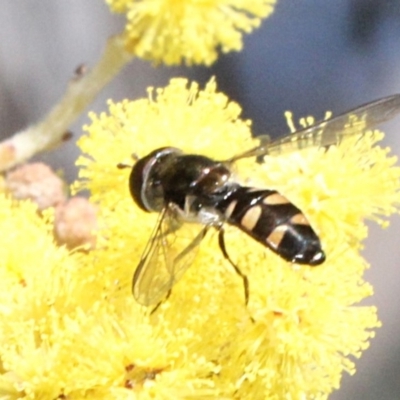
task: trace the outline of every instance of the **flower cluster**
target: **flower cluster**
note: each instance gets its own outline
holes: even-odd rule
[[[208,232],[195,261],[158,308],[140,306],[133,298],[131,291],[132,275],[157,220],[158,215],[141,211],[130,197],[128,187],[129,170],[116,168],[119,163],[133,163],[131,153],[140,158],[158,147],[173,145],[185,150],[223,160],[256,144],[251,137],[251,122],[240,119],[240,107],[218,91],[213,80],[203,90],[183,79],[174,79],[165,89],[150,89],[147,99],[109,103],[109,114],[91,115],[92,121],[79,144],[86,155],[79,158],[81,180],[75,184],[75,190],[87,188],[98,208],[96,249],[69,252],[53,243],[53,214],[47,211],[39,215],[35,206],[0,195],[0,231],[12,233],[1,236],[0,345],[1,364],[0,397],[9,399],[32,398],[56,399],[111,398],[153,399],[222,398],[259,399],[325,399],[333,389],[338,388],[343,371],[354,373],[353,357],[359,357],[379,325],[375,308],[358,304],[373,292],[371,286],[362,279],[368,265],[360,254],[361,243],[366,235],[365,218],[384,224],[385,216],[398,211],[400,169],[386,150],[376,145],[380,132],[364,133],[361,138],[351,135],[339,145],[327,149],[311,149],[268,157],[261,166],[250,159],[238,160],[238,180],[251,181],[260,187],[277,189],[302,209],[320,236],[327,260],[319,267],[291,265],[234,227],[227,227],[227,250],[249,279],[250,299],[246,307],[242,281],[220,253],[215,232]]]
[[[160,349],[148,341],[143,348],[153,348],[153,362],[131,357],[128,364],[144,368],[152,378],[150,386],[132,385],[145,397],[153,393],[161,398],[165,389],[161,384],[172,374],[175,378],[167,390],[175,397],[220,397],[288,399],[323,398],[339,385],[343,371],[354,373],[353,357],[359,357],[379,325],[375,307],[360,306],[359,301],[372,294],[372,287],[362,279],[367,264],[360,254],[362,240],[366,237],[365,218],[384,224],[386,215],[398,211],[400,169],[394,166],[396,160],[375,143],[383,136],[377,131],[365,133],[361,137],[351,135],[339,145],[327,149],[312,149],[266,158],[263,166],[248,158],[238,162],[238,179],[263,187],[277,189],[302,209],[320,236],[328,260],[319,267],[293,266],[234,228],[227,228],[227,246],[230,254],[250,280],[250,302],[245,307],[242,281],[227,263],[218,248],[216,235],[211,232],[204,240],[196,260],[173,290],[171,296],[154,312],[131,304],[131,276],[156,223],[157,215],[144,213],[131,200],[127,184],[129,171],[115,168],[118,163],[133,163],[131,153],[140,158],[158,147],[173,145],[188,153],[203,154],[216,159],[225,159],[255,145],[249,121],[240,120],[240,107],[217,90],[213,80],[203,90],[183,79],[174,79],[165,89],[149,89],[148,98],[131,102],[109,103],[109,114],[91,115],[92,123],[86,129],[89,134],[80,140],[80,146],[87,155],[80,158],[81,180],[76,187],[89,189],[100,210],[98,249],[87,256],[100,272],[104,296],[119,313],[130,305],[148,322],[149,333],[160,335]],[[167,359],[161,349],[169,354],[180,354],[176,360]],[[135,350],[139,345],[126,338]],[[174,351],[165,336],[174,343]]]
[[[260,25],[261,19],[266,17],[273,12],[276,0],[254,0],[250,2],[245,0],[213,0],[209,1],[187,0],[183,1],[157,0],[150,1],[128,0],[106,0],[110,7],[114,12],[126,14],[127,22],[125,33],[126,49],[139,57],[158,63],[164,63],[168,65],[180,64],[183,60],[186,64],[204,64],[209,65],[216,60],[219,48],[224,52],[242,50],[242,33],[248,33]]]

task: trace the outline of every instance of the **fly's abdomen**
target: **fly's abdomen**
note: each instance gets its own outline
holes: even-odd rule
[[[276,191],[258,189],[246,187],[239,187],[229,195],[226,200],[218,205],[219,210],[225,215],[227,222],[237,227],[262,244],[267,246],[287,261],[300,264],[317,265],[325,261],[325,256],[319,239],[303,213],[285,197]]]

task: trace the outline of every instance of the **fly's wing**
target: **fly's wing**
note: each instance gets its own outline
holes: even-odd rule
[[[182,220],[174,206],[170,204],[163,209],[157,222],[155,229],[152,234],[134,274],[132,288],[135,299],[141,304],[146,306],[158,304],[167,294],[174,284],[178,281],[193,262],[196,256],[199,245],[206,233],[208,226],[189,223]]]
[[[338,144],[347,136],[361,134],[367,130],[372,128],[379,124],[388,120],[400,113],[400,93],[392,96],[386,97],[366,104],[340,115],[327,120],[320,121],[313,125],[268,143],[262,143],[258,146],[234,157],[225,162],[231,163],[239,159],[249,157],[258,157],[268,155],[280,154],[312,147],[320,147]],[[352,128],[344,131],[348,127]]]

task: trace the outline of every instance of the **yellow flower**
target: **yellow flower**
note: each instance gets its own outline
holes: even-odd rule
[[[220,253],[215,232],[210,232],[204,240],[196,260],[173,290],[171,295],[150,318],[154,328],[164,323],[173,333],[185,329],[201,342],[194,341],[195,349],[187,348],[184,353],[214,364],[214,370],[207,375],[208,383],[218,398],[262,399],[325,399],[330,392],[339,387],[343,372],[354,373],[353,357],[359,357],[380,324],[374,307],[360,306],[359,302],[373,292],[371,286],[363,280],[363,274],[368,265],[359,253],[366,234],[365,218],[384,224],[387,215],[398,211],[400,169],[394,165],[396,160],[375,143],[382,137],[377,131],[358,137],[352,137],[328,149],[312,149],[267,158],[262,166],[250,158],[238,162],[238,177],[244,181],[249,179],[261,188],[272,188],[280,191],[303,210],[320,236],[327,259],[318,267],[291,265],[235,228],[227,227],[227,251],[250,280],[250,303],[245,307],[242,281]],[[75,188],[87,188],[100,207],[99,236],[101,247],[90,256],[103,273],[103,284],[116,309],[122,308],[131,299],[131,276],[157,220],[157,215],[143,212],[130,198],[128,186],[129,171],[115,168],[119,162],[132,164],[131,152],[141,158],[158,147],[171,146],[180,148],[187,153],[203,154],[216,159],[226,159],[256,144],[251,138],[250,123],[240,119],[240,107],[217,90],[213,80],[203,90],[183,79],[173,79],[165,89],[150,89],[148,98],[129,102],[109,103],[109,114],[91,115],[92,123],[86,127],[88,134],[79,141],[80,148],[89,155],[79,159],[81,181]],[[170,387],[166,392],[175,398],[180,389]],[[152,311],[144,307],[141,312],[147,313]]]
[[[225,53],[233,50],[238,51],[242,48],[242,33],[248,33],[260,25],[261,19],[270,15],[273,11],[276,0],[256,0],[251,2],[244,0],[209,0],[205,1],[193,0],[178,1],[164,0],[106,0],[112,11],[125,14],[128,21],[125,32],[126,46],[128,51],[140,57],[158,63],[162,62],[169,65],[179,64],[183,61],[187,64],[204,64],[209,65],[216,60],[219,47]]]
[[[371,294],[373,288],[361,278],[367,266],[359,251],[366,234],[364,219],[371,218],[383,224],[385,216],[398,211],[400,171],[386,150],[375,145],[380,134],[372,133],[348,140],[327,150],[312,149],[266,158],[263,166],[248,158],[238,163],[239,180],[251,179],[261,188],[276,188],[302,209],[320,236],[327,259],[318,267],[291,265],[235,228],[227,226],[226,249],[249,279],[250,299],[246,307],[242,281],[221,254],[215,232],[208,233],[194,263],[156,311],[138,304],[131,294],[132,274],[157,220],[157,214],[141,211],[129,196],[128,170],[117,169],[118,162],[133,163],[131,154],[141,157],[158,147],[174,145],[189,153],[205,154],[216,159],[225,159],[255,145],[248,121],[240,120],[240,107],[217,90],[213,80],[202,90],[183,79],[174,79],[165,89],[149,90],[148,98],[131,102],[111,103],[108,114],[94,115],[80,144],[86,155],[80,158],[81,180],[75,187],[91,189],[91,198],[99,207],[97,248],[83,252],[70,252],[54,244],[52,214],[39,216],[35,207],[27,202],[15,202],[0,194],[0,256],[2,267],[0,271],[0,397],[11,399],[102,398],[163,399],[222,398],[294,400],[307,398],[324,399],[339,385],[343,371],[354,373],[353,358],[361,355],[379,324],[374,307],[360,306],[358,302]]]
[[[162,399],[167,392],[172,398],[219,397],[220,388],[213,385],[211,377],[218,373],[218,366],[212,361],[216,351],[209,346],[209,354],[204,353],[203,340],[199,333],[186,328],[172,329],[168,320],[160,318],[157,324],[150,324],[149,318],[128,293],[119,301],[115,294],[119,289],[117,281],[112,282],[111,288],[107,288],[107,275],[89,258],[80,253],[71,254],[64,248],[57,247],[53,241],[51,215],[41,218],[37,213],[37,206],[27,202],[19,203],[0,195],[0,224],[3,234],[0,239],[1,264],[0,275],[0,352],[1,361],[0,384],[0,397],[11,399],[28,398],[32,399],[83,398],[121,398]]]

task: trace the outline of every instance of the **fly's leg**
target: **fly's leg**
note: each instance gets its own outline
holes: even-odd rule
[[[231,259],[228,254],[226,248],[224,236],[224,232],[223,226],[219,228],[218,236],[218,240],[219,246],[225,259],[229,262],[234,269],[237,274],[242,278],[244,289],[245,301],[245,305],[247,306],[249,298],[249,282],[247,277]]]

